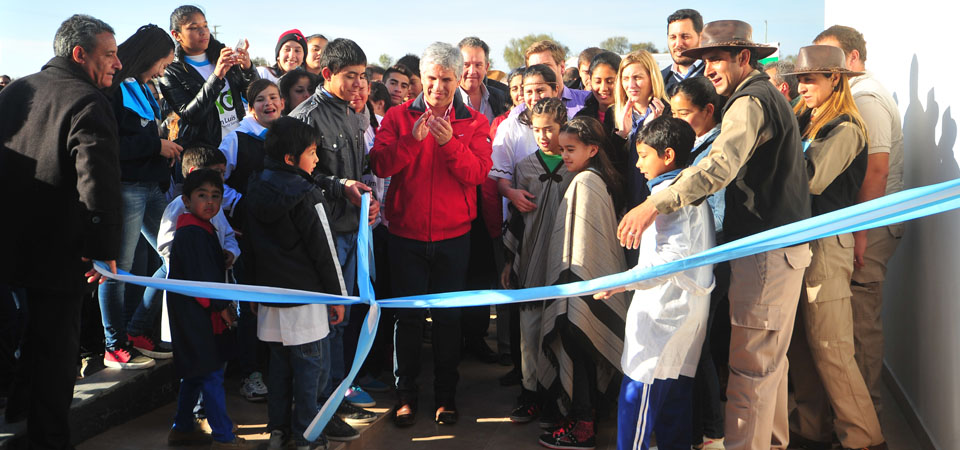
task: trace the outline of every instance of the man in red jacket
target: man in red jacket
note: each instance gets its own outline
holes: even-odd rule
[[[386,216],[390,224],[388,248],[393,293],[398,296],[454,291],[464,289],[470,250],[469,230],[477,212],[476,189],[485,179],[491,167],[491,141],[486,117],[465,105],[457,90],[464,66],[462,56],[456,47],[438,42],[427,47],[420,61],[423,92],[415,98],[387,111],[369,156],[373,172],[381,178],[392,177],[386,200]],[[439,308],[431,310],[435,369],[434,389],[436,402],[435,422],[452,425],[459,419],[454,398],[458,376],[457,367],[460,357],[460,312],[458,308]],[[417,379],[420,369],[420,352],[425,310],[420,309],[396,311],[395,370],[399,400],[393,421],[400,427],[414,424],[417,407]]]

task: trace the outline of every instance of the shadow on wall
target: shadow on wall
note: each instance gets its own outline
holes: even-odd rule
[[[960,284],[952,269],[960,266],[960,243],[956,231],[960,225],[960,211],[955,210],[906,223],[906,231],[888,274],[890,281],[884,308],[887,363],[911,402],[934,441],[947,442],[943,438],[952,435],[958,438],[958,429],[944,429],[944,419],[949,422],[960,416],[960,406],[954,402],[960,392],[960,385],[954,375],[960,366],[955,360],[956,344],[948,336],[957,336],[955,319],[960,312],[956,299]],[[904,142],[904,187],[909,188],[938,183],[960,177],[960,170],[954,152],[957,135],[957,124],[948,105],[941,117],[934,88],[928,90],[925,107],[920,98],[918,57],[914,55],[911,65],[909,103],[903,120]],[[942,126],[939,141],[935,136],[938,123]],[[933,409],[924,409],[923,404],[940,404]]]

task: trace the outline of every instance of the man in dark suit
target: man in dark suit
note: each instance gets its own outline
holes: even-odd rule
[[[458,45],[464,60],[464,69],[460,84],[460,93],[465,104],[486,116],[489,124],[496,117],[506,112],[509,107],[509,97],[506,93],[507,89],[502,83],[487,79],[486,74],[490,67],[489,46],[483,41],[476,37],[467,37],[460,41]]]
[[[74,15],[62,23],[54,38],[55,56],[38,72],[12,83],[0,93],[0,183],[5,199],[6,220],[0,222],[0,283],[26,289],[28,315],[20,370],[26,371],[17,380],[29,380],[11,390],[16,393],[6,411],[7,419],[19,419],[26,412],[29,448],[70,448],[68,415],[76,376],[76,360],[79,353],[80,310],[86,283],[101,279],[91,268],[90,260],[105,260],[114,272],[120,241],[121,194],[117,123],[109,98],[101,91],[113,84],[113,75],[121,68],[113,29],[105,23],[87,15]]]

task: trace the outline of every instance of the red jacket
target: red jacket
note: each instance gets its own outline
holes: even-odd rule
[[[458,237],[470,232],[472,220],[477,216],[477,186],[484,182],[492,165],[491,157],[492,147],[487,120],[482,114],[465,106],[458,91],[454,98],[450,120],[454,135],[445,145],[439,146],[431,133],[422,141],[417,141],[412,135],[413,124],[424,113],[426,106],[423,95],[388,110],[376,135],[374,146],[369,153],[370,165],[374,173],[381,178],[392,177],[385,202],[390,232],[400,237],[427,242],[434,242]]]

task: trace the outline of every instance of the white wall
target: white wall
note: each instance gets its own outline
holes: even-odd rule
[[[960,212],[955,211],[907,223],[905,235],[887,273],[884,315],[886,362],[936,447],[946,449],[960,449],[960,285]],[[895,94],[904,117],[905,149],[904,181],[907,189],[960,177],[956,142],[957,124],[951,106],[960,107],[957,54],[958,5],[954,2],[927,0],[897,1],[825,0],[825,27],[837,24],[852,26],[864,34],[867,45],[867,68]]]

